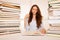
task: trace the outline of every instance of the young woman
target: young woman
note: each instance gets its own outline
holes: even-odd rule
[[[33,5],[30,10],[29,14],[26,14],[25,18],[24,19],[24,24],[26,31],[38,31],[44,34],[46,33],[46,31],[43,26],[42,21],[42,17],[41,12],[38,6],[37,5]]]

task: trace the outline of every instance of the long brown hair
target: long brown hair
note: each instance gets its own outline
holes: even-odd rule
[[[37,5],[33,5],[30,10],[29,15],[28,23],[29,25],[32,20],[33,16],[32,9],[33,7],[37,7],[36,19],[37,27],[38,29],[41,25],[42,21],[42,17],[41,12],[38,6]]]

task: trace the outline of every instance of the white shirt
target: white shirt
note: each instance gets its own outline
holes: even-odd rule
[[[39,29],[37,27],[36,20],[31,19],[33,20],[30,22],[30,25],[28,25],[28,19],[25,21],[27,22],[26,25],[26,31],[37,31],[38,29],[38,31],[42,29],[43,27],[42,23],[41,26]]]

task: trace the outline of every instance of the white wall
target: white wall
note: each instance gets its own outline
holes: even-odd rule
[[[30,1],[32,0],[27,0],[23,1],[25,0],[20,0],[20,5],[21,3],[20,7],[21,5],[21,13],[23,13],[25,15],[27,12],[28,14],[31,7],[33,4],[37,4],[40,8],[43,16],[47,18],[48,17],[44,15],[48,15],[47,12],[48,5],[48,1],[46,0],[36,0]]]
[[[44,18],[44,25],[46,29],[48,29],[48,25],[47,21],[48,17],[48,11],[47,13],[48,7],[48,1],[46,0],[32,0],[34,1],[30,0],[20,0],[20,5],[21,3],[20,7],[21,5],[21,17],[20,18],[24,19],[24,17],[28,12],[29,14],[29,11],[31,7],[33,4],[37,4],[40,8],[42,13],[42,15]],[[24,25],[24,21],[22,19],[21,24],[23,30]]]

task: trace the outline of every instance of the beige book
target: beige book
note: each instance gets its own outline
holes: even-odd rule
[[[11,8],[20,9],[20,6],[11,5],[10,3],[2,3],[1,6],[7,7]]]

